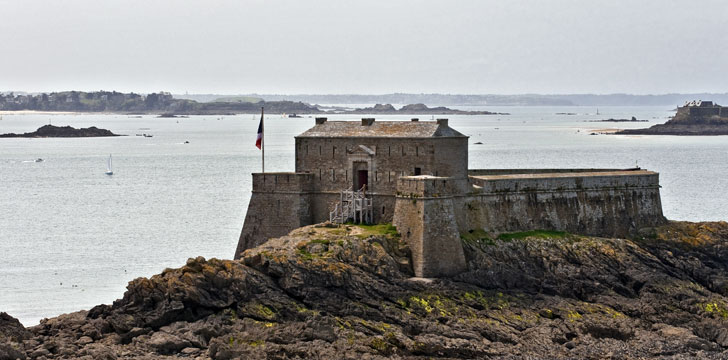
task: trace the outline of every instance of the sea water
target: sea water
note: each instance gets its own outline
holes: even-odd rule
[[[129,136],[102,138],[0,139],[0,310],[19,318],[26,326],[37,324],[40,319],[112,302],[122,296],[127,283],[138,276],[152,276],[167,267],[180,267],[190,256],[232,258],[250,198],[251,172],[261,171],[261,152],[254,146],[259,115],[215,116],[192,116],[185,118],[134,117],[123,115],[90,115],[4,114],[0,123],[0,133],[33,131],[44,124],[80,127],[96,126]],[[724,187],[728,184],[728,137],[694,137],[589,135],[597,129],[645,127],[664,122],[675,111],[666,107],[605,107],[600,109],[580,107],[470,107],[465,109],[507,112],[511,115],[449,116],[450,126],[469,136],[469,168],[642,167],[659,172],[664,213],[670,219],[695,221],[728,219]],[[292,171],[294,167],[294,137],[314,124],[313,117],[287,118],[277,115],[266,115],[266,171]],[[635,117],[650,122],[628,123],[600,123],[593,120]],[[430,121],[431,116],[377,115],[379,119],[410,121],[411,116]],[[329,120],[356,120],[363,115],[328,115]],[[105,175],[108,154],[112,154],[114,175]]]

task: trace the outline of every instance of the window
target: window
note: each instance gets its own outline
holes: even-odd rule
[[[421,175],[421,168],[417,167],[415,167],[414,170],[414,175],[416,176]]]

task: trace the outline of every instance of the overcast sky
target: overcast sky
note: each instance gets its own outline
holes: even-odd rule
[[[0,0],[0,90],[42,91],[77,90],[159,91],[230,94],[251,93],[356,93],[423,92],[483,94],[546,93],[609,93],[728,92],[728,1],[638,1],[535,0],[465,1],[357,1],[335,0],[314,1],[288,0],[233,1],[131,0],[74,0],[68,1]]]

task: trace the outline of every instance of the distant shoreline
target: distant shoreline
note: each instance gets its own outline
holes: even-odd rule
[[[86,112],[74,112],[52,111],[25,110],[0,110],[0,115],[72,115],[89,114]],[[97,114],[111,114],[107,113],[100,112]]]

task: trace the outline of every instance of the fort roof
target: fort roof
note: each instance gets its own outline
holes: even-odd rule
[[[327,121],[324,119],[317,119],[317,124],[296,137],[317,137],[321,138],[334,137],[378,137],[401,138],[420,138],[443,137],[466,137],[465,135],[449,127],[447,123],[447,119],[439,119],[435,121],[374,121],[374,119],[364,119],[360,122],[356,121]]]

